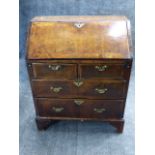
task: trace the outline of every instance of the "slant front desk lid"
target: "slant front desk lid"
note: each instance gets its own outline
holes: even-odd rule
[[[29,32],[27,40],[27,58],[30,59],[77,59],[81,58],[88,59],[86,58],[93,59],[129,59],[132,57],[130,47],[130,31],[129,22],[127,18],[123,16],[49,16],[45,17],[36,17],[32,19],[29,29]]]

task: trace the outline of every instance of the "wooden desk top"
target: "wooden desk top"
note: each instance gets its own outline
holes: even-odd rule
[[[81,58],[88,59],[131,59],[132,55],[130,48],[131,48],[130,35],[130,26],[129,22],[127,18],[123,16],[52,16],[46,17],[36,17],[32,20],[30,25],[29,32],[27,40],[27,58],[30,59],[77,59]]]

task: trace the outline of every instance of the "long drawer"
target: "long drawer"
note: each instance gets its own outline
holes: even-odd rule
[[[118,99],[123,98],[125,97],[126,81],[124,80],[89,80],[77,81],[69,80],[67,81],[63,80],[53,81],[55,80],[50,81],[40,80],[32,80],[32,83],[33,93],[35,97],[45,97],[64,98],[77,98],[81,97],[81,98],[100,99]]]
[[[97,100],[77,99],[59,99],[39,98],[35,98],[37,115],[44,117],[69,117],[92,118],[121,118],[123,115],[124,108],[124,104],[123,100]]]

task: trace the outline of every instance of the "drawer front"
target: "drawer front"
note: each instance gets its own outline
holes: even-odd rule
[[[75,79],[77,76],[77,65],[73,64],[58,64],[42,63],[34,63],[32,64],[33,68],[33,72],[34,78],[45,79]]]
[[[37,80],[32,80],[32,83],[33,93],[35,97],[46,97],[63,98],[73,98],[73,97],[77,96],[77,90],[75,85],[74,85],[72,81],[53,81]]]
[[[32,83],[33,93],[35,97],[45,97],[64,98],[73,98],[77,97],[95,99],[114,99],[125,98],[126,81],[122,80],[87,80],[79,81],[81,80],[75,81],[71,80],[67,81],[54,81],[36,80],[32,80]]]
[[[37,115],[45,117],[51,117],[49,116],[58,117],[78,117],[78,109],[77,109],[75,104],[74,104],[73,100],[67,99],[69,100],[65,99],[35,99]]]
[[[91,118],[101,118],[99,119],[106,118],[120,118],[123,116],[124,104],[122,100],[114,100],[116,101],[108,100],[95,100],[75,99],[45,99],[41,98],[43,99],[36,99],[35,98],[37,115],[45,117],[64,117]]]
[[[125,77],[124,72],[125,69],[124,64],[81,64],[80,67],[80,77],[84,79],[88,79],[95,78],[93,79],[108,78],[121,78],[121,79]]]
[[[85,102],[84,103],[80,105],[80,117],[85,118],[121,118],[123,117],[124,105],[123,101],[121,100],[114,100],[116,101],[110,100],[85,100]]]
[[[80,97],[94,99],[114,99],[125,98],[126,81],[124,80],[83,80],[83,85],[81,85],[78,89],[78,94]]]

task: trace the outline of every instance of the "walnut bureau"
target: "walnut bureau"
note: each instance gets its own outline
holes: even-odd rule
[[[55,122],[58,120],[93,120],[107,122],[114,126],[120,134],[123,130],[124,122],[123,118],[127,94],[132,62],[131,42],[130,31],[130,22],[126,17],[122,16],[48,16],[46,17],[42,16],[40,17],[36,17],[31,20],[27,40],[27,55],[26,57],[27,65],[33,96],[36,113],[36,121],[38,129],[40,130],[48,128],[50,124]]]

